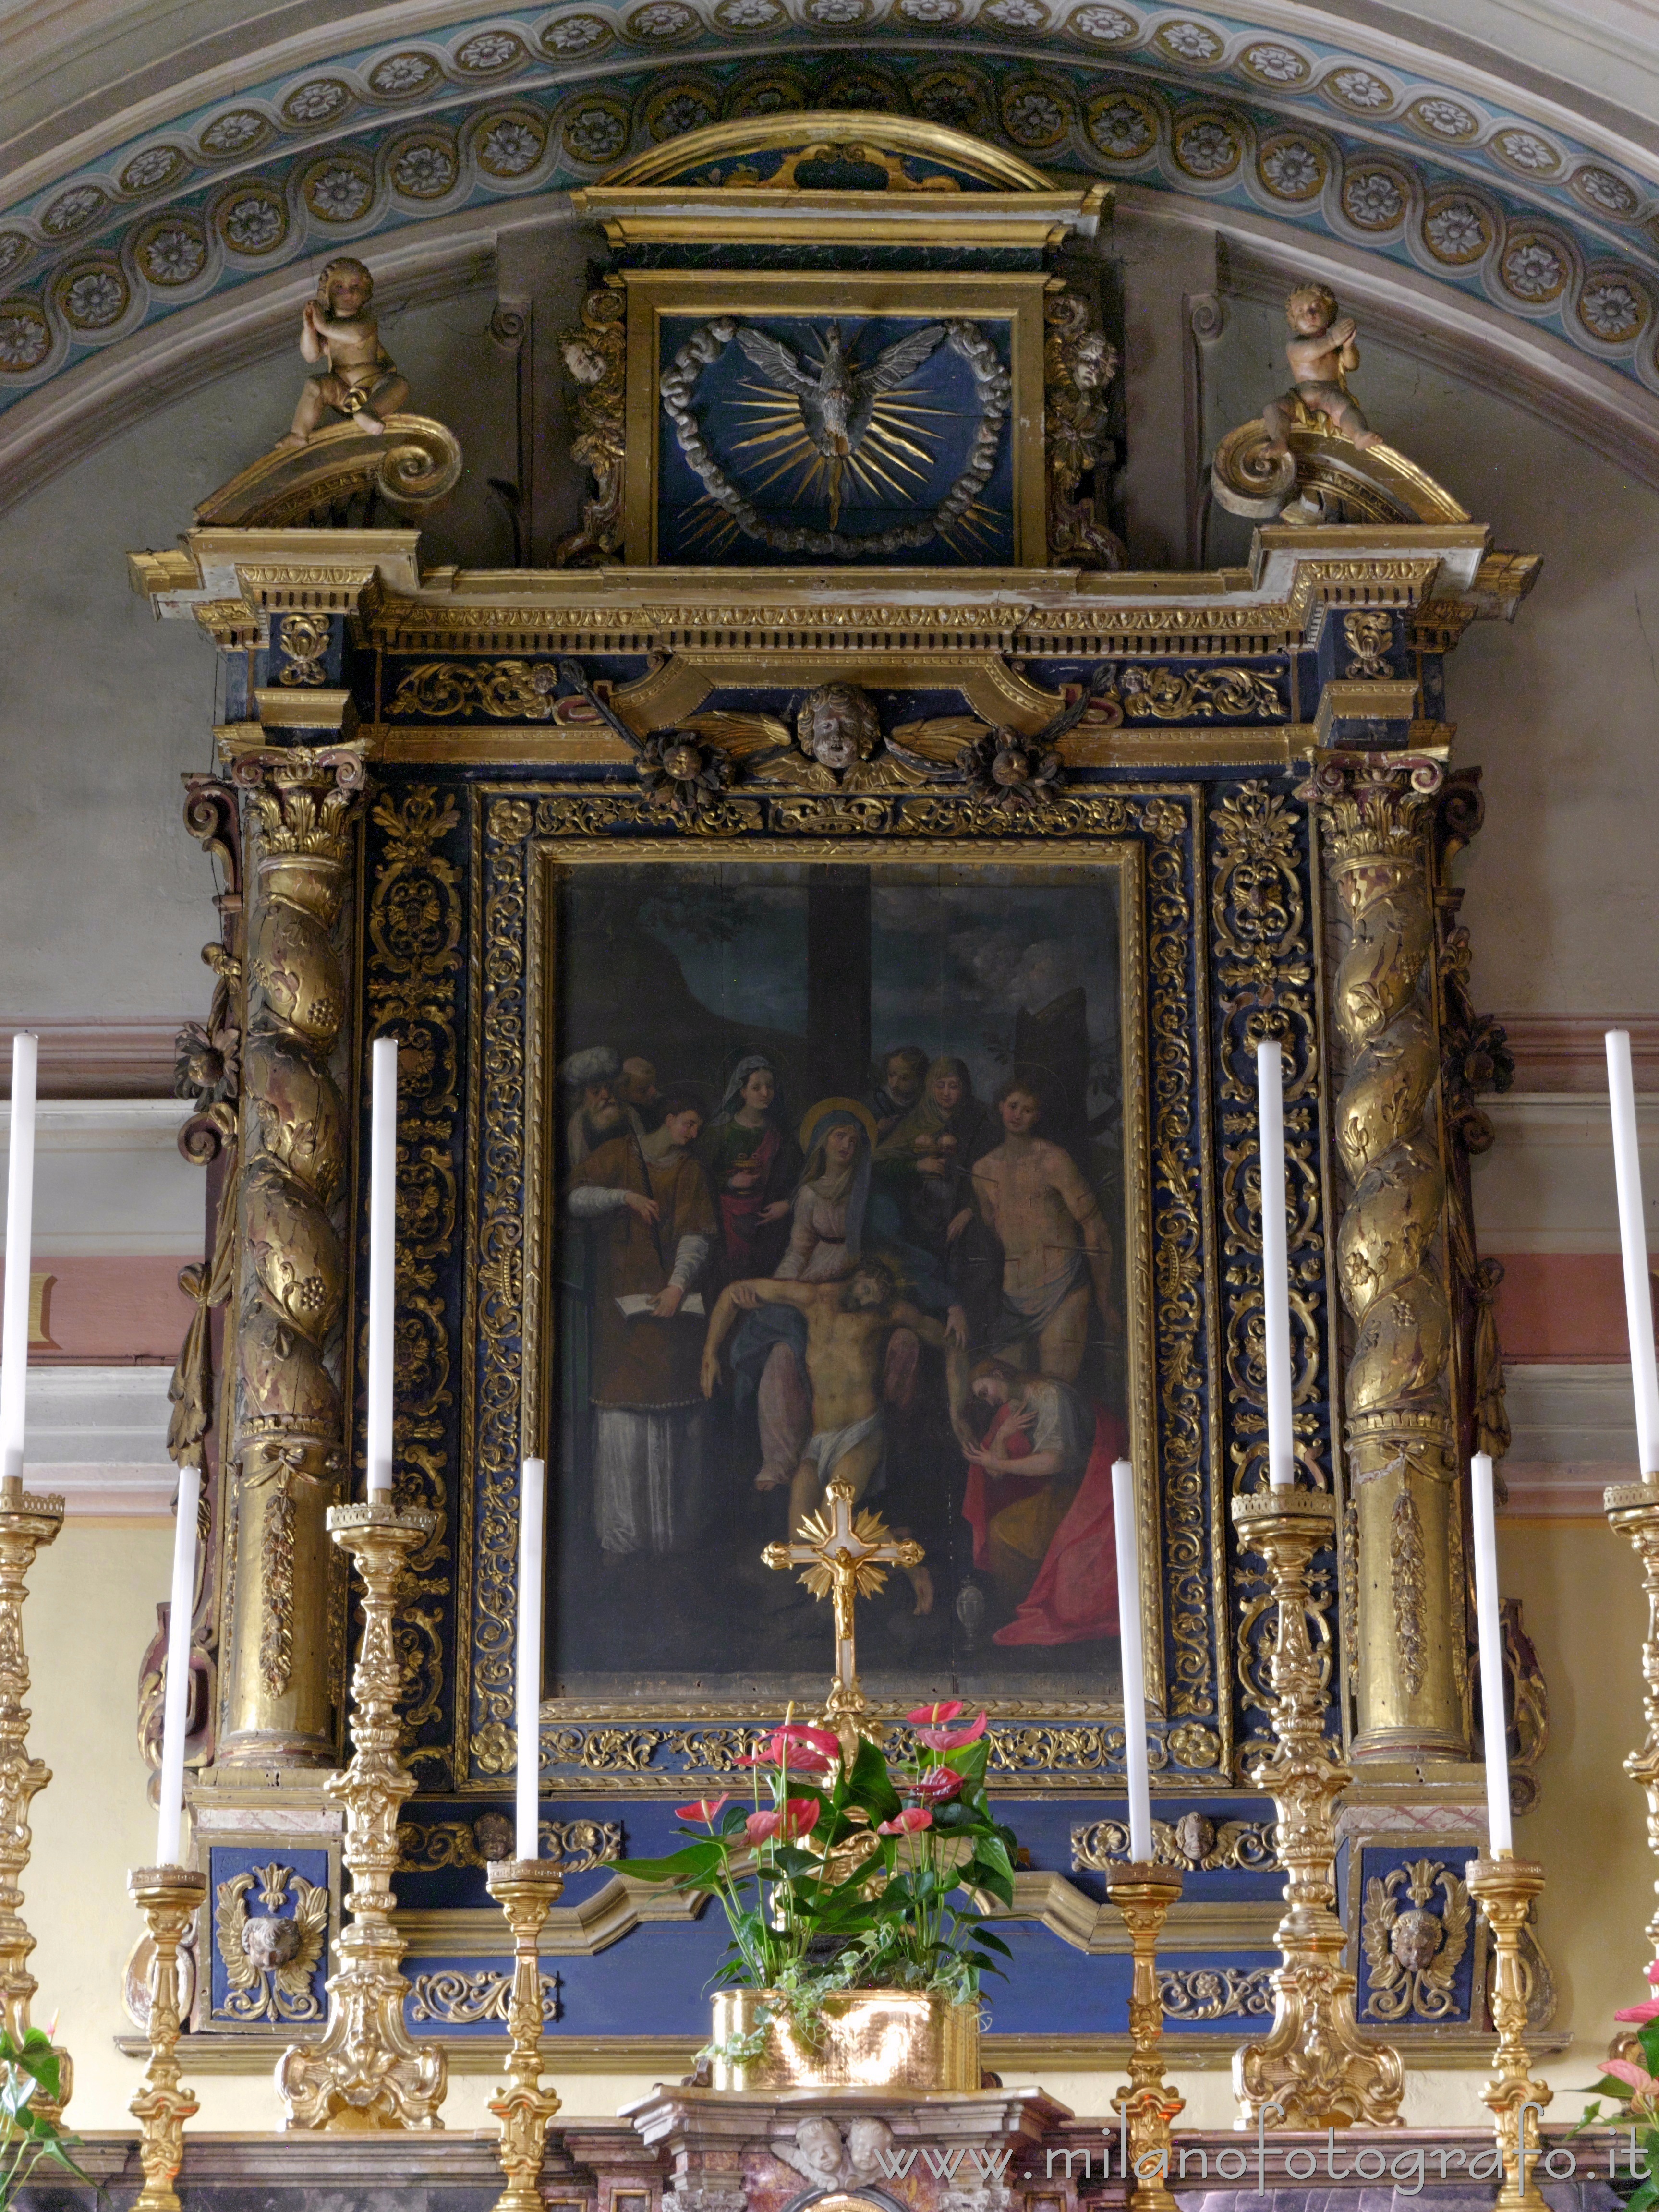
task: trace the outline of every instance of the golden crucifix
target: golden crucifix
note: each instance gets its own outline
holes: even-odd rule
[[[872,1734],[855,1664],[854,1605],[857,1598],[873,1596],[885,1585],[889,1566],[915,1567],[924,1559],[923,1547],[913,1540],[895,1539],[877,1513],[854,1511],[855,1493],[849,1483],[830,1482],[819,1511],[802,1518],[793,1542],[769,1544],[763,1551],[763,1564],[773,1569],[802,1568],[800,1579],[815,1597],[833,1597],[836,1648],[835,1676],[823,1717],[837,1730],[850,1757],[859,1735]]]

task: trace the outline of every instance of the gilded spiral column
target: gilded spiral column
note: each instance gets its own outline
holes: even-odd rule
[[[1419,757],[1346,752],[1321,757],[1308,790],[1320,817],[1323,865],[1347,933],[1334,981],[1331,1014],[1342,1082],[1335,1109],[1335,1145],[1349,1184],[1337,1246],[1338,1280],[1354,1328],[1346,1379],[1346,1468],[1354,1528],[1348,1574],[1355,1634],[1356,1759],[1468,1755],[1462,1680],[1465,1644],[1458,1462],[1450,1387],[1451,1325],[1443,1285],[1442,1243],[1447,1186],[1431,1103],[1440,1066],[1433,985],[1434,911],[1430,860],[1433,801],[1444,779],[1440,763]]]
[[[335,1562],[325,1522],[345,1466],[346,1414],[342,1387],[349,1151],[345,1103],[355,798],[364,780],[360,747],[345,744],[246,751],[234,763],[234,779],[246,791],[246,1021],[237,1189],[234,1413],[229,1460],[234,1476],[227,1728],[220,1759],[263,1766],[333,1765],[339,1729],[330,1653]]]

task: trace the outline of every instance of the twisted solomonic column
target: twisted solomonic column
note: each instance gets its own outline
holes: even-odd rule
[[[1434,1097],[1440,1060],[1433,962],[1432,805],[1445,774],[1438,762],[1407,756],[1338,752],[1320,757],[1307,791],[1317,811],[1322,861],[1350,933],[1334,980],[1332,1008],[1341,1087],[1335,1110],[1335,1146],[1351,1186],[1337,1243],[1339,1284],[1355,1329],[1345,1387],[1349,1510],[1344,1575],[1355,1659],[1355,1757],[1468,1756],[1467,1647],[1458,1460],[1450,1391],[1451,1326],[1444,1286],[1443,1223],[1447,1189]]]
[[[236,759],[232,774],[242,789],[247,895],[246,1007],[237,1188],[234,1414],[232,1427],[234,1601],[224,1761],[264,1766],[332,1765],[337,1753],[336,1686],[330,1665],[334,1559],[325,1523],[344,1463],[342,1323],[347,1282],[346,1204],[349,1141],[343,1091],[346,1073],[355,800],[364,775],[359,745],[266,749]]]

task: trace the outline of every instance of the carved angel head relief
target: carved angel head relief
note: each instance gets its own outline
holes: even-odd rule
[[[796,720],[797,741],[802,752],[833,773],[841,774],[872,755],[880,737],[880,724],[874,703],[860,687],[843,683],[822,685],[809,694],[799,710]]]

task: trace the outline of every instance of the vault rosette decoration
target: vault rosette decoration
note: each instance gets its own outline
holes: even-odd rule
[[[884,315],[852,325],[796,317],[774,318],[771,327],[720,314],[694,328],[661,375],[659,395],[681,461],[703,490],[690,506],[677,553],[702,561],[724,557],[745,539],[775,552],[835,558],[889,557],[939,544],[959,558],[985,558],[998,520],[981,501],[1004,458],[1013,383],[994,337],[978,322]]]

